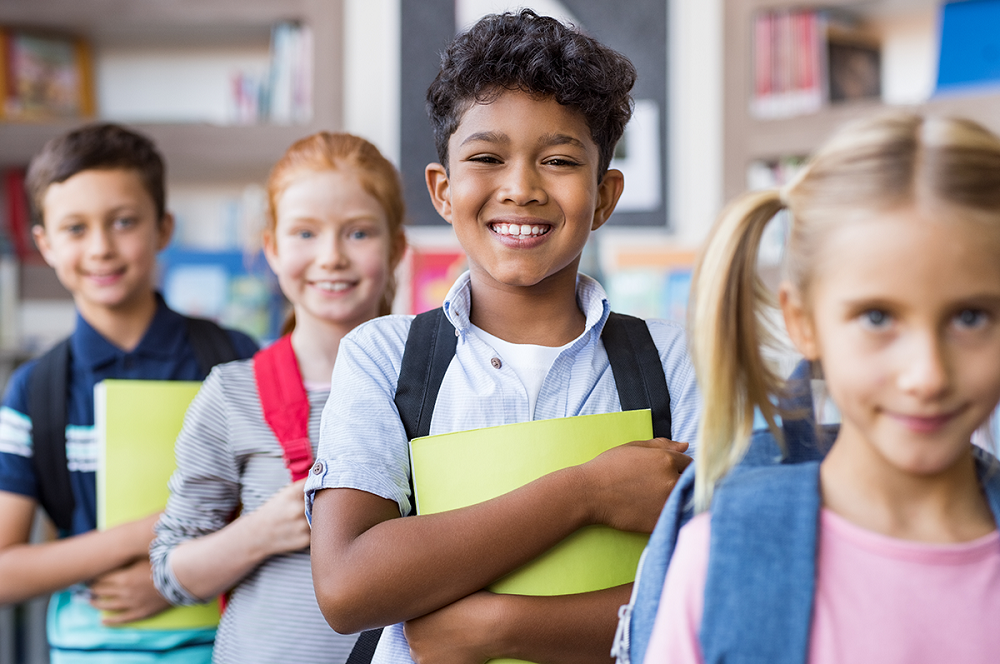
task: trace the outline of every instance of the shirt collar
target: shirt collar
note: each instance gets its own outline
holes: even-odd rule
[[[595,279],[578,272],[576,286],[576,295],[578,307],[586,316],[585,330],[582,337],[587,337],[591,329],[599,336],[610,312],[610,307],[606,293],[601,285]],[[456,281],[448,292],[443,305],[445,315],[458,331],[463,335],[470,331],[471,295],[470,274],[467,270]]]
[[[160,294],[156,292],[157,307],[154,317],[139,343],[133,351],[127,353],[110,342],[98,332],[77,312],[75,329],[71,337],[71,348],[74,360],[93,369],[97,369],[113,362],[118,358],[127,354],[153,358],[168,358],[176,356],[180,351],[186,337],[184,317],[169,308]]]

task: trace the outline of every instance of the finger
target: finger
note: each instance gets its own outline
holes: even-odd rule
[[[685,442],[674,441],[663,437],[653,439],[656,441],[663,447],[668,450],[676,452],[684,452],[689,448],[689,443]]]
[[[103,611],[121,611],[131,607],[124,597],[111,595],[96,595],[91,598],[90,603],[94,608]]]
[[[692,463],[693,460],[690,456],[677,452],[669,452],[670,456],[679,475]]]

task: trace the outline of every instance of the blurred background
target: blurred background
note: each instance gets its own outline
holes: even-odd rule
[[[32,245],[22,187],[24,167],[45,141],[89,120],[129,123],[156,140],[168,164],[168,206],[178,218],[177,233],[160,260],[160,287],[170,305],[183,312],[211,317],[266,342],[274,338],[285,306],[259,252],[268,168],[295,139],[319,130],[345,130],[369,138],[402,170],[410,214],[410,251],[400,268],[396,312],[413,313],[436,307],[465,262],[453,234],[430,209],[423,183],[423,166],[436,159],[422,97],[437,68],[439,51],[456,33],[485,14],[525,6],[573,23],[631,58],[637,67],[636,111],[612,164],[626,173],[626,192],[611,222],[593,235],[581,269],[602,281],[617,312],[684,321],[691,267],[701,241],[724,202],[746,188],[779,186],[793,176],[813,149],[843,122],[887,106],[899,105],[970,117],[1000,131],[1000,0],[629,0],[551,0],[509,3],[498,0],[0,0],[0,330],[0,386],[14,367],[72,331],[73,304]],[[43,600],[0,610],[0,664],[46,662]],[[761,254],[761,273],[770,284],[778,282],[786,223],[778,217],[769,230]]]

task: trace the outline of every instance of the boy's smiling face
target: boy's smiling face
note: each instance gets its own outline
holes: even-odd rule
[[[550,98],[537,98],[518,91],[506,91],[489,104],[471,104],[449,141],[449,169],[439,164],[428,165],[426,175],[431,197],[440,215],[452,225],[468,258],[473,281],[508,287],[531,287],[560,274],[575,277],[580,256],[590,233],[600,227],[611,214],[624,187],[622,173],[610,169],[599,183],[598,148],[581,113]]]
[[[72,293],[77,307],[87,320],[94,320],[100,310],[125,310],[151,296],[154,286],[156,255],[169,241],[173,228],[171,214],[158,219],[154,202],[136,171],[127,169],[83,170],[62,182],[49,185],[42,202],[44,225],[33,228],[35,239],[45,260],[54,268],[61,283]]]

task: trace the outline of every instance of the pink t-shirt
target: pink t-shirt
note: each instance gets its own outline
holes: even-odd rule
[[[928,544],[891,538],[862,529],[824,508],[821,517],[816,592],[810,639],[809,664],[939,664],[945,662],[972,664],[1000,662],[1000,535],[996,531],[977,540],[958,544]],[[683,528],[665,582],[663,594],[645,660],[646,664],[703,662],[698,636],[701,621],[710,537],[710,514],[699,515]]]

